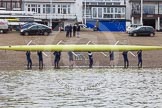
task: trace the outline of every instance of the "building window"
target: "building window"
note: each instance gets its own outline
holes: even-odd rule
[[[16,2],[13,2],[12,4],[12,8],[16,8]]]
[[[103,15],[102,10],[104,8],[98,8],[98,17],[101,18],[102,18],[102,13]]]
[[[115,13],[119,12],[118,11],[118,8],[115,8]]]
[[[125,8],[123,6],[122,11],[122,13],[126,14],[125,13]]]
[[[112,5],[112,3],[108,2],[107,1],[106,5]]]
[[[114,8],[110,8],[112,14],[113,12],[114,14]]]
[[[71,12],[70,13],[71,9],[70,5],[63,4],[59,4],[61,5],[58,5],[57,11],[58,9],[58,14],[70,14]]]
[[[27,7],[28,7],[28,11],[32,11],[30,9],[30,4],[28,4]]]
[[[55,5],[53,5],[53,13],[55,13]]]
[[[2,5],[2,7],[6,8],[7,6],[6,7],[6,2],[3,2]]]
[[[107,8],[107,13],[110,13],[110,8]]]
[[[68,5],[68,14],[72,13],[70,12],[71,8],[70,10],[70,5]]]
[[[111,14],[104,14],[104,16],[102,17],[107,18],[113,18],[113,15]]]
[[[50,12],[50,4],[46,4],[46,13],[49,14]]]
[[[61,8],[59,4],[58,6],[58,14],[62,13],[61,12]]]
[[[7,8],[6,6],[7,10],[12,10],[10,9],[11,7],[11,3],[9,2],[7,2]]]
[[[47,6],[43,5],[43,13],[46,13],[46,7]]]
[[[116,18],[121,19],[125,18],[125,8],[123,7],[93,7],[92,10],[93,10],[92,14],[93,18],[101,18],[99,19],[106,18],[110,18],[108,19]]]
[[[31,10],[32,12],[36,12],[36,5],[35,4],[31,4]]]
[[[121,8],[118,8],[118,13],[121,13]]]
[[[62,5],[63,14],[67,14],[67,5]]]
[[[162,14],[162,4],[160,4],[159,7],[159,14]]]
[[[93,17],[96,18],[97,16],[97,8],[93,8]]]
[[[38,13],[40,13],[40,5],[38,5],[37,10]]]
[[[92,8],[88,7],[86,9],[86,15],[91,15],[91,9]]]
[[[143,14],[155,14],[155,6],[151,5],[144,5],[143,8]]]
[[[20,3],[21,2],[15,2],[15,8],[21,8]]]
[[[97,5],[97,2],[91,2],[91,5]]]
[[[105,2],[98,2],[98,5],[105,5]]]
[[[115,18],[121,18],[121,15],[119,14],[115,14]]]
[[[120,3],[113,3],[113,5],[120,5]]]

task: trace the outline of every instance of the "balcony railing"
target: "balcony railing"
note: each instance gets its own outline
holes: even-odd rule
[[[51,14],[53,15],[49,14],[36,14],[35,13],[34,18],[43,19],[75,19],[77,16],[74,14]]]

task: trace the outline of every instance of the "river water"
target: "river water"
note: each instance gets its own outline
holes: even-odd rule
[[[118,68],[116,69],[73,69],[45,70],[42,71],[38,70],[16,70],[0,71],[0,108],[162,108],[162,69],[122,69]]]

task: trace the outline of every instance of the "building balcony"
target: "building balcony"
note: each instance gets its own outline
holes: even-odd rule
[[[74,14],[51,14],[53,15],[49,14],[36,14],[35,13],[34,18],[41,19],[75,19],[78,17]]]

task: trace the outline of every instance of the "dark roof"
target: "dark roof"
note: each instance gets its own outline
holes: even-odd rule
[[[162,0],[142,0],[145,2],[162,2]],[[141,2],[141,0],[129,0],[129,2]]]

